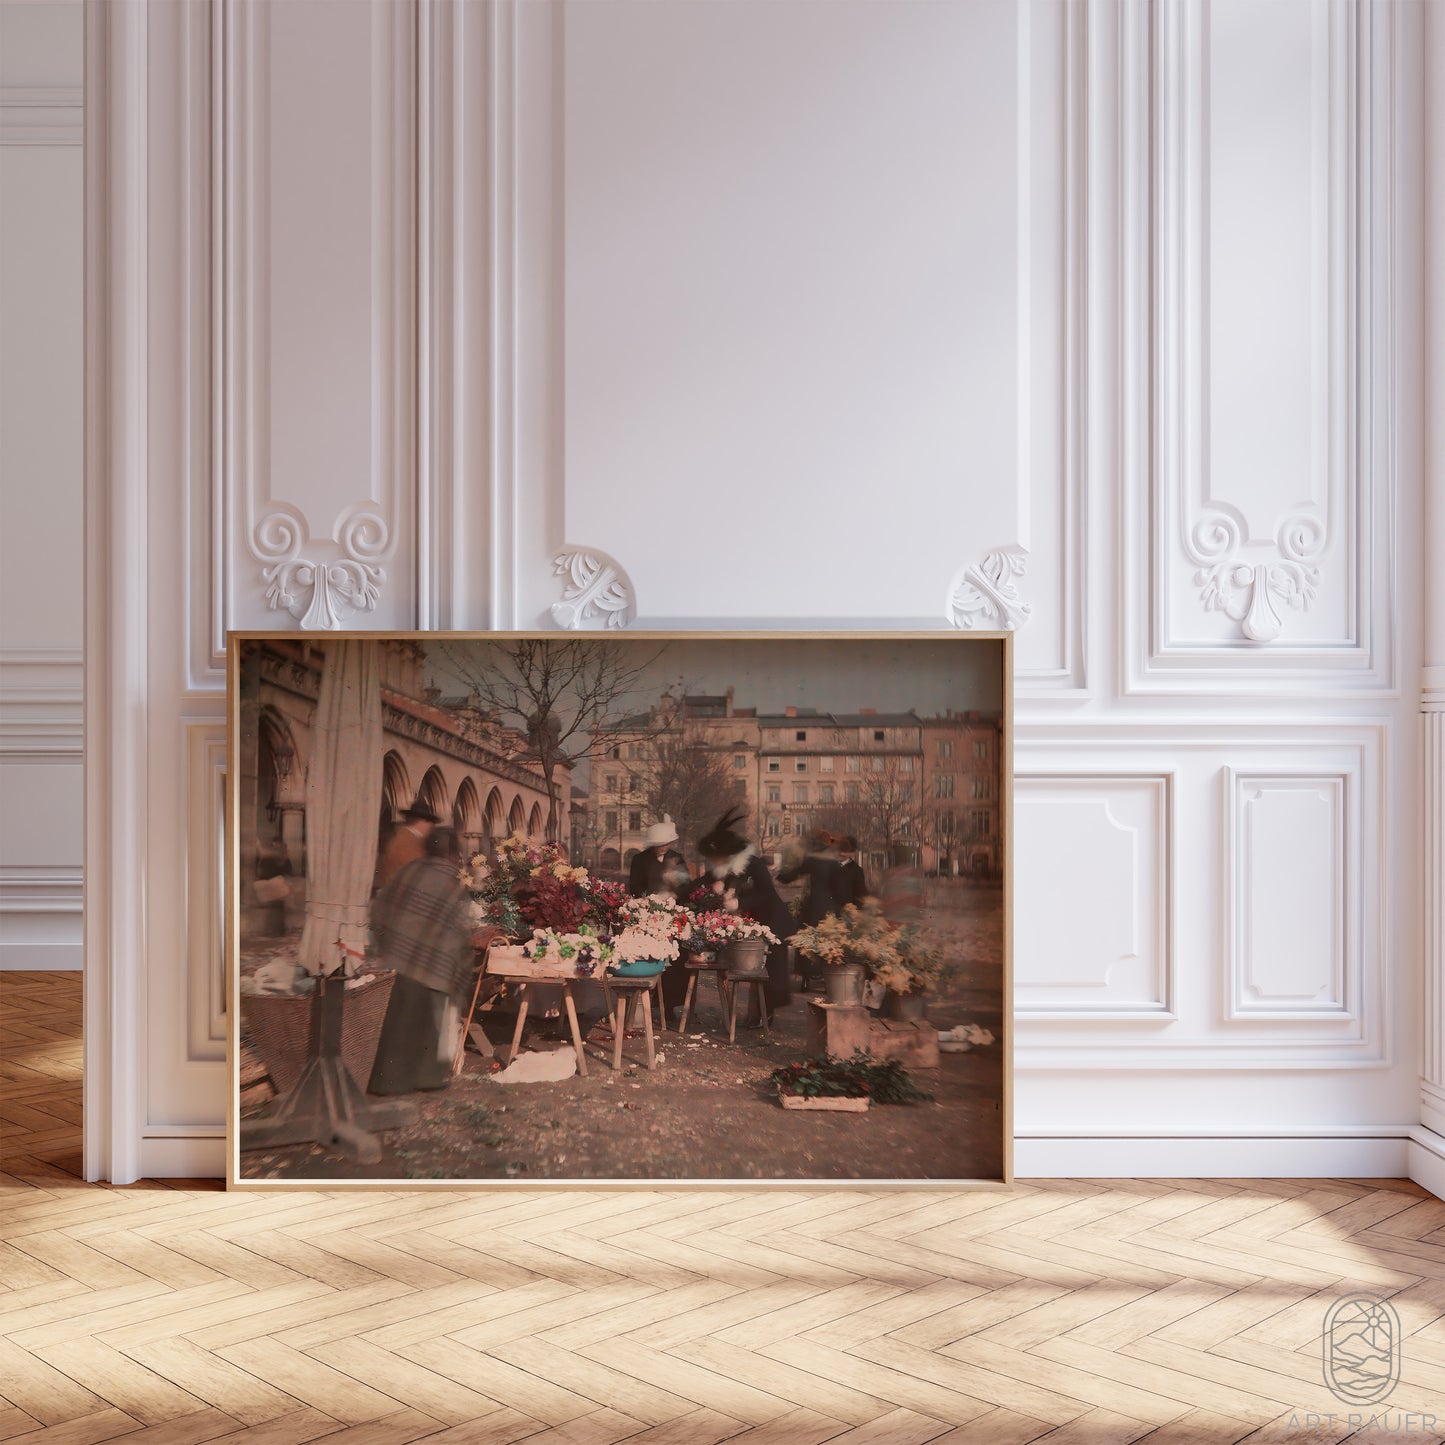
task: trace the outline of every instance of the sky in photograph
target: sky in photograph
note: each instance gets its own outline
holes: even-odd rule
[[[868,707],[881,712],[916,712],[922,716],[965,710],[1003,712],[1002,644],[954,632],[935,639],[727,639],[703,637],[663,642],[623,638],[605,639],[651,661],[634,701],[638,710],[681,682],[690,694],[721,694],[732,686],[735,706],[782,713],[788,706],[851,714]],[[446,694],[464,691],[431,645],[427,672]],[[495,643],[465,643],[484,651]]]

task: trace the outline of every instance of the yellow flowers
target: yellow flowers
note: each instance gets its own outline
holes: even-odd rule
[[[915,925],[896,929],[886,920],[876,900],[867,900],[861,909],[850,904],[839,914],[830,915],[816,925],[798,931],[791,940],[796,948],[824,965],[863,964],[872,978],[899,993],[922,991],[938,983],[944,971],[940,959]]]

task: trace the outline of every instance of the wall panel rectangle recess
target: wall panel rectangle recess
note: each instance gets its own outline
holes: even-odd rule
[[[772,5],[586,0],[555,11],[560,34],[518,85],[560,87],[553,142],[561,169],[560,367],[536,383],[560,389],[560,546],[599,549],[625,568],[642,618],[946,617],[960,587],[959,625],[1019,627],[1018,668],[1023,685],[1078,686],[1077,473],[1071,439],[1078,274],[1066,163],[1079,135],[1081,12],[1057,3],[808,0]]]

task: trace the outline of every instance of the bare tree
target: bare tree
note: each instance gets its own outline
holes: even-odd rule
[[[917,846],[925,815],[919,791],[920,776],[909,765],[914,759],[893,755],[869,758],[869,768],[846,786],[856,788],[857,796],[819,811],[815,816],[815,824],[835,834],[846,833],[857,838],[865,851],[881,853],[886,859],[898,845]]]
[[[694,841],[711,827],[717,818],[741,801],[728,762],[732,750],[709,746],[703,730],[683,724],[661,731],[640,746],[637,766],[640,788],[652,817],[671,816],[683,840]]]
[[[939,800],[930,804],[926,826],[930,829],[937,856],[937,865],[940,873],[951,872],[955,857],[968,840],[965,836],[964,815],[958,804],[951,800]]]
[[[632,648],[590,639],[516,639],[497,643],[442,643],[439,651],[455,674],[470,688],[482,706],[525,732],[530,750],[538,760],[548,798],[546,837],[551,842],[559,841],[560,821],[557,775],[560,766],[571,768],[588,755],[602,752],[613,738],[638,736],[637,719],[626,716],[637,706],[649,670],[663,649],[641,657]]]

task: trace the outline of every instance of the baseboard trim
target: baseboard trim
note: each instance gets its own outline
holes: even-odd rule
[[[147,1136],[142,1139],[139,1156],[140,1177],[165,1180],[225,1178],[226,1172],[226,1141],[224,1136],[198,1133],[194,1134],[178,1134],[167,1137]]]
[[[1436,1193],[1442,1192],[1412,1170],[1413,1126],[1381,1126],[1369,1134],[1351,1129],[1332,1134],[1310,1131],[1181,1137],[1122,1135],[1016,1137],[1014,1147],[1015,1178],[1410,1178]],[[1444,1152],[1435,1160],[1445,1187],[1445,1156]]]
[[[1411,1131],[1407,1154],[1409,1178],[1438,1197],[1445,1200],[1445,1137],[1422,1125],[1417,1125]]]

